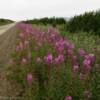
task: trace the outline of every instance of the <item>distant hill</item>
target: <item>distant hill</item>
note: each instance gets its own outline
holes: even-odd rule
[[[3,25],[9,24],[14,22],[14,21],[7,19],[0,18],[0,26]]]

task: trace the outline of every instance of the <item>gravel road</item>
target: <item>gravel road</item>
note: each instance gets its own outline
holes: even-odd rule
[[[6,77],[8,72],[7,69],[8,64],[10,57],[11,54],[14,50],[16,42],[17,36],[17,26],[16,28],[17,23],[13,23],[13,24],[6,25],[4,26],[0,26],[0,100],[9,100],[9,99],[3,99],[7,96],[12,96],[12,95],[14,92],[14,88],[13,84],[9,83]],[[10,100],[13,100],[11,98]]]
[[[1,35],[11,28],[17,24],[15,23],[10,24],[1,26],[0,27],[0,35]]]

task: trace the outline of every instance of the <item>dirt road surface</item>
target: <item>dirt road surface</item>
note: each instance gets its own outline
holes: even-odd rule
[[[14,91],[14,87],[12,90],[13,84],[9,83],[6,78],[7,72],[8,74],[7,69],[7,65],[10,59],[10,56],[13,51],[14,51],[17,37],[17,31],[16,33],[17,29],[17,26],[16,28],[17,23],[12,23],[14,24],[11,24],[3,26],[0,27],[0,100],[11,100],[13,99],[6,99],[8,95],[9,96],[12,96],[9,94],[13,94],[15,90]]]
[[[5,32],[17,24],[15,23],[10,24],[1,26],[0,27],[0,35],[4,34],[4,32]]]

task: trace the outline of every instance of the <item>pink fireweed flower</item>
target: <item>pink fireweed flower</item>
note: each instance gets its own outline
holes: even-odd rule
[[[68,48],[70,44],[68,40],[66,40],[65,43],[65,44]]]
[[[64,49],[64,47],[58,47],[57,50],[59,53],[63,53]]]
[[[84,58],[83,64],[87,70],[90,70],[91,68],[92,63],[95,59],[95,55],[93,54],[87,54],[89,55],[85,55],[85,60]]]
[[[44,60],[48,63],[52,63],[53,59],[53,58],[52,54],[48,54],[48,55],[44,57]]]
[[[86,53],[81,47],[80,49],[79,47],[78,52],[80,56],[84,56]]]
[[[64,62],[64,56],[65,55],[62,54],[58,55],[57,59],[56,57],[54,61],[55,64],[59,64]]]
[[[71,57],[72,63],[73,66],[77,66],[78,65],[77,56],[76,55],[72,55]]]
[[[81,73],[80,74],[80,80],[83,81],[84,81],[86,77],[85,74]]]
[[[31,73],[27,74],[27,77],[26,78],[29,85],[32,85],[33,77]]]
[[[41,62],[43,60],[39,57],[37,57],[36,62]]]
[[[64,49],[65,45],[65,41],[62,39],[60,40],[55,43],[55,48],[56,46],[57,51],[62,52]]]
[[[79,67],[78,65],[74,65],[73,67],[73,71],[76,72],[78,71]]]
[[[19,38],[24,39],[25,38],[25,34],[24,33],[20,33],[19,36]]]
[[[71,55],[73,54],[73,50],[75,47],[75,45],[68,42],[65,43],[67,47],[67,52],[70,56]]]
[[[21,64],[25,65],[26,63],[27,65],[27,59],[25,58],[23,58],[21,62]]]
[[[90,57],[93,62],[96,58],[97,57],[93,54],[89,54]]]
[[[96,59],[95,55],[93,54],[89,54],[85,56],[85,58],[90,60],[93,61]]]
[[[68,49],[67,52],[70,56],[71,55],[73,54],[73,50],[72,49]]]
[[[84,67],[86,71],[90,71],[91,69],[91,59],[87,59],[87,57],[83,62]]]
[[[19,52],[20,50],[20,48],[18,44],[16,47],[16,52]]]
[[[48,27],[48,32],[46,33],[50,34],[53,33],[51,34],[56,34],[56,35],[60,33],[56,30],[56,29],[51,26]]]
[[[67,96],[66,95],[65,100],[72,100],[72,97],[71,96]]]
[[[88,66],[90,66],[91,62],[91,60],[90,59],[86,59],[83,61],[83,65]]]
[[[90,71],[92,67],[90,66],[85,66],[86,71]]]
[[[70,43],[70,46],[69,44],[68,49],[72,49],[71,50],[75,48],[75,45]]]

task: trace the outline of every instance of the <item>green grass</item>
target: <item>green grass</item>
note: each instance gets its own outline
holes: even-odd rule
[[[85,48],[86,51],[91,52],[93,51],[93,48],[98,47],[96,48],[100,48],[100,37],[96,35],[93,35],[89,33],[79,32],[81,33],[70,33],[65,31],[61,31],[61,34],[66,37],[73,43],[75,44],[77,48]]]

